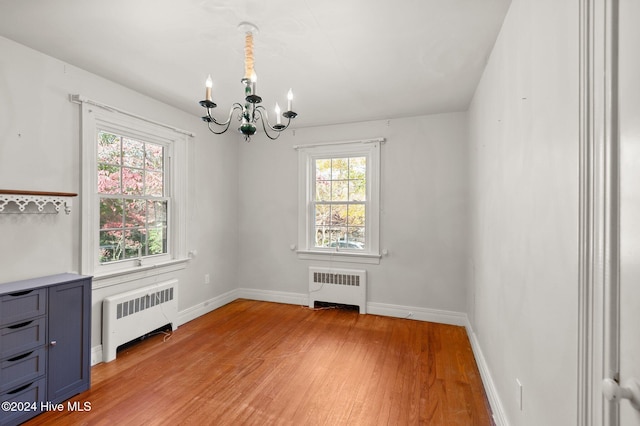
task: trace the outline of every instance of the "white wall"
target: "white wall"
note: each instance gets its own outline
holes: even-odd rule
[[[307,266],[312,265],[329,266],[329,262],[299,260],[289,246],[297,242],[298,181],[297,152],[292,146],[311,143],[381,137],[387,140],[381,151],[381,246],[390,252],[376,265],[332,264],[336,267],[363,267],[369,271],[368,302],[460,312],[465,311],[468,207],[467,125],[465,112],[385,121],[337,125],[300,129],[283,133],[276,142],[257,137],[240,147],[239,228],[239,287],[302,294],[307,294]]]
[[[471,190],[471,274],[468,313],[511,425],[576,425],[577,395],[577,347],[578,253],[578,3],[552,0],[513,0],[502,29],[469,111]],[[523,384],[523,409],[518,407],[516,378]]]
[[[237,192],[237,140],[235,136],[215,137],[207,131],[200,119],[6,39],[0,37],[0,189],[44,190],[80,193],[80,106],[68,101],[69,94],[78,94],[154,120],[194,132],[197,136],[189,141],[188,250],[198,250],[198,256],[187,264],[187,268],[173,275],[180,279],[179,310],[184,311],[202,310],[205,302],[236,288]],[[74,206],[71,215],[0,214],[0,283],[58,273],[79,271],[81,199],[73,199]],[[101,341],[100,320],[101,301],[106,295],[119,293],[146,283],[141,282],[116,285],[93,292],[92,347],[99,346]],[[206,272],[211,276],[211,284],[203,284]],[[156,277],[150,281],[170,278]]]

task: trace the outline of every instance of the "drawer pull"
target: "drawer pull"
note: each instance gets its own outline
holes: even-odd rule
[[[17,361],[21,359],[23,359],[29,356],[34,352],[32,351],[30,352],[7,359],[7,361],[12,362]]]
[[[50,342],[50,346],[55,346],[57,345],[57,341],[54,340]]]
[[[31,321],[28,321],[21,323],[9,326],[6,328],[12,329],[16,329],[24,327],[32,323],[33,321],[34,320],[29,320]]]
[[[11,391],[7,392],[7,394],[15,394],[24,390],[31,386],[34,383],[32,382],[18,388]]]
[[[23,291],[12,293],[10,293],[9,296],[16,297],[22,296],[28,294],[32,292],[34,290],[25,290],[27,291]]]

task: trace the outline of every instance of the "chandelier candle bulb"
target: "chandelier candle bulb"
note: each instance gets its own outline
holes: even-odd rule
[[[287,96],[288,102],[287,107],[287,111],[292,111],[292,102],[293,96],[292,89],[289,89]]]
[[[256,88],[257,80],[257,76],[255,72],[252,72],[251,77],[251,82],[252,94],[256,95]]]
[[[212,101],[212,87],[213,83],[212,79],[210,75],[208,75],[208,79],[207,77],[205,84],[206,88],[206,94],[205,99],[208,101]]]
[[[277,102],[276,103],[275,108],[276,120],[277,120],[276,124],[280,125],[281,123],[281,111],[279,106]]]

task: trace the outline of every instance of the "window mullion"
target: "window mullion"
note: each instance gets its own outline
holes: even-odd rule
[[[322,201],[312,200],[311,203],[317,204],[338,205],[366,205],[368,201]]]

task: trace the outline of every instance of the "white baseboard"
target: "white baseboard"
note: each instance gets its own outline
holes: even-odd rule
[[[489,402],[493,414],[493,418],[496,426],[509,426],[505,411],[490,372],[479,343],[471,324],[467,320],[466,328],[468,337],[473,351]]]
[[[367,313],[385,316],[410,319],[453,325],[464,326],[468,323],[466,314],[458,312],[408,306],[369,302],[367,305]]]
[[[238,294],[238,290],[232,290],[222,294],[182,311],[178,312],[178,326],[182,325],[190,321],[208,313],[225,305],[241,297]]]
[[[388,304],[369,302],[366,308],[369,314],[402,318],[409,318],[424,321],[436,322],[453,325],[465,326],[468,322],[466,314],[453,311],[448,311]],[[244,288],[238,289],[238,298],[242,298],[263,301],[308,306],[309,298],[307,294]]]
[[[243,298],[253,300],[272,302],[305,306],[308,306],[308,301],[309,299],[307,294],[265,290],[245,288],[238,288],[238,298]]]
[[[103,357],[102,346],[101,344],[91,348],[91,366],[93,366],[102,362],[103,362]]]

